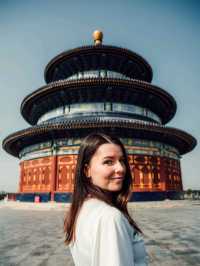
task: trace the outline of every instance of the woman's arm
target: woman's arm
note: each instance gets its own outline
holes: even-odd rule
[[[116,209],[111,207],[103,213],[101,217],[98,222],[97,227],[94,243],[92,254],[92,266],[134,266],[134,256],[133,252],[131,234],[129,225],[122,213]]]

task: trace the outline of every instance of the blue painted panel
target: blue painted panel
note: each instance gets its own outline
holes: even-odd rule
[[[172,191],[164,191],[162,192],[136,192],[132,193],[130,200],[131,201],[161,201],[167,199],[174,200],[178,200],[183,199],[183,194],[182,192]]]
[[[55,193],[54,196],[54,201],[59,202],[71,202],[71,193]]]
[[[46,202],[50,201],[50,193],[40,193],[35,195],[39,195],[40,197],[40,202]]]
[[[171,200],[179,200],[184,199],[184,193],[182,191],[178,192],[174,191],[166,191],[166,197]]]
[[[135,202],[140,201],[161,201],[165,199],[166,197],[165,192],[133,192],[131,196],[130,201],[137,201]]]
[[[35,196],[39,196],[40,198],[40,202],[46,202],[50,201],[50,193],[20,193],[22,194],[18,194],[16,198],[16,200],[22,201],[25,202],[34,202],[35,200]]]
[[[161,192],[136,192],[132,193],[132,194],[129,201],[131,202],[146,201],[161,201],[167,199],[174,200],[178,200],[183,199],[183,192],[171,191],[165,191]],[[29,202],[34,202],[35,198],[35,196],[39,196],[40,198],[40,202],[46,202],[50,201],[50,193],[20,193],[16,195],[16,200],[20,201]],[[55,193],[54,196],[54,201],[57,202],[71,202],[72,193]]]

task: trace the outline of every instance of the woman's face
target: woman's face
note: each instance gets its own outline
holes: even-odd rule
[[[122,150],[120,146],[115,144],[107,143],[106,144],[102,144],[96,151],[92,157],[88,165],[85,166],[85,173],[87,177],[91,178],[91,182],[95,185],[103,189],[105,189],[111,191],[117,191],[121,190],[125,176],[126,172],[126,168],[124,162],[125,158],[124,158]]]

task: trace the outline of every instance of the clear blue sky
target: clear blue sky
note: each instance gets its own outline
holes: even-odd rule
[[[0,2],[0,95],[0,135],[1,141],[9,134],[29,126],[20,115],[20,105],[25,96],[45,84],[43,76],[45,65],[55,56],[61,52],[79,46],[92,44],[92,32],[96,29],[101,29],[104,33],[104,43],[128,48],[140,54],[151,64],[154,73],[153,84],[160,86],[174,96],[177,102],[178,108],[176,115],[168,125],[182,129],[193,135],[200,142],[200,35],[200,1],[170,0],[166,1],[162,0],[109,0],[60,1],[9,0]],[[15,191],[17,190],[19,176],[18,159],[11,156],[0,149],[0,190]],[[191,153],[184,155],[181,161],[184,188],[200,189],[200,150],[199,145]]]

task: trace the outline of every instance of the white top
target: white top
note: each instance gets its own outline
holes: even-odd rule
[[[147,254],[145,250],[143,239],[137,234],[134,235],[135,231],[130,225],[128,221],[122,213],[117,209],[100,200],[92,198],[84,202],[77,220],[75,238],[76,236],[75,242],[69,245],[75,265],[76,266],[147,266]]]

